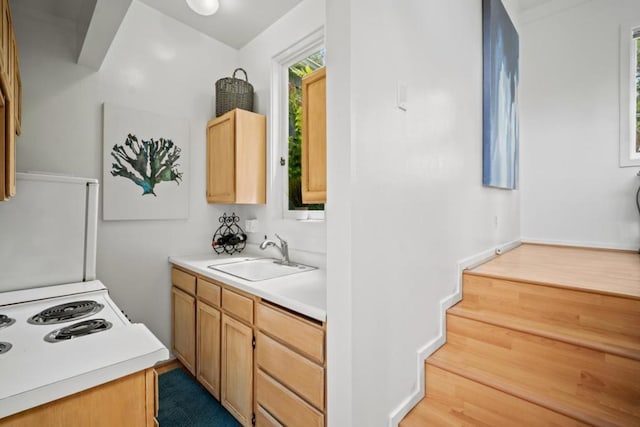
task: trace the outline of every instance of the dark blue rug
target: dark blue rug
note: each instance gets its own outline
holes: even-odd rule
[[[159,376],[159,409],[158,420],[161,427],[236,427],[240,425],[208,392],[182,369],[175,369]]]

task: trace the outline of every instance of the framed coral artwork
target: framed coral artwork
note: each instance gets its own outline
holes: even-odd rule
[[[103,107],[103,220],[141,220],[184,219],[188,218],[189,176],[189,130],[187,121],[105,103]]]

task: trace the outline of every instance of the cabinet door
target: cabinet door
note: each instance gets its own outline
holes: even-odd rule
[[[323,67],[304,77],[302,81],[302,102],[303,106],[302,143],[301,153],[302,159],[302,197],[303,203],[326,203],[326,87],[325,68]]]
[[[21,134],[21,109],[22,87],[19,68],[18,55],[17,47],[15,43],[15,38],[11,40],[13,40],[13,61],[14,65],[13,70],[13,100],[14,106],[15,128],[16,134],[19,135]]]
[[[6,125],[7,107],[4,95],[0,87],[0,201],[6,200],[9,196],[7,192],[6,183],[5,184],[7,166],[6,150],[7,134],[5,126]]]
[[[15,103],[7,96],[5,99],[5,126],[4,130],[5,140],[5,189],[7,197],[13,197],[16,193],[16,134],[14,116]]]
[[[197,307],[197,378],[210,393],[219,400],[220,398],[220,339],[221,317],[220,311],[198,300]]]
[[[244,426],[250,426],[252,417],[253,395],[253,332],[252,328],[223,314],[222,319],[222,337],[221,392],[221,404]]]
[[[191,373],[195,376],[195,343],[196,325],[195,298],[174,287],[172,287],[172,296],[173,308],[172,315],[173,351],[176,356]]]
[[[10,63],[9,51],[10,39],[10,35],[13,30],[12,27],[11,17],[9,9],[9,0],[2,0],[2,32],[1,36],[2,56],[2,71],[4,74],[5,78],[9,78],[10,74],[10,69],[9,71]]]
[[[207,201],[210,203],[235,203],[235,115],[233,110],[210,123],[207,129]]]

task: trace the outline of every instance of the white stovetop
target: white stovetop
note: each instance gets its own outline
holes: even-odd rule
[[[5,314],[17,320],[14,324],[0,330],[0,341],[10,342],[13,346],[9,352],[0,355],[0,418],[13,414],[151,367],[159,361],[168,359],[169,352],[144,325],[130,323],[109,297],[105,287],[98,281],[88,282],[11,292],[0,293],[0,314]],[[67,302],[93,299],[105,306],[99,313],[76,321],[102,317],[113,324],[111,329],[95,334],[55,343],[44,342],[44,336],[51,331],[74,323],[74,321],[51,325],[34,325],[26,323],[28,318],[46,308]],[[57,294],[66,296],[53,297]]]
[[[320,321],[326,321],[326,277],[325,270],[321,268],[315,270],[272,279],[254,282],[248,281],[229,274],[208,268],[209,265],[223,263],[235,258],[264,257],[264,253],[257,254],[251,251],[247,251],[233,256],[212,254],[188,256],[173,256],[169,258],[169,262],[202,275],[222,282],[238,289],[255,295],[304,315]],[[302,262],[307,263],[307,259]]]

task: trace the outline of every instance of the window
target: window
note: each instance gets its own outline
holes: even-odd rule
[[[620,50],[620,136],[620,166],[640,166],[640,26],[625,26],[621,27]]]
[[[276,182],[281,183],[283,217],[288,219],[309,220],[324,219],[324,205],[320,204],[306,205],[302,203],[301,196],[301,89],[301,82],[303,76],[323,66],[325,57],[323,28],[320,28],[274,57],[272,64],[272,102],[271,111],[279,113],[270,115],[271,124],[272,158],[277,160],[273,175]]]

